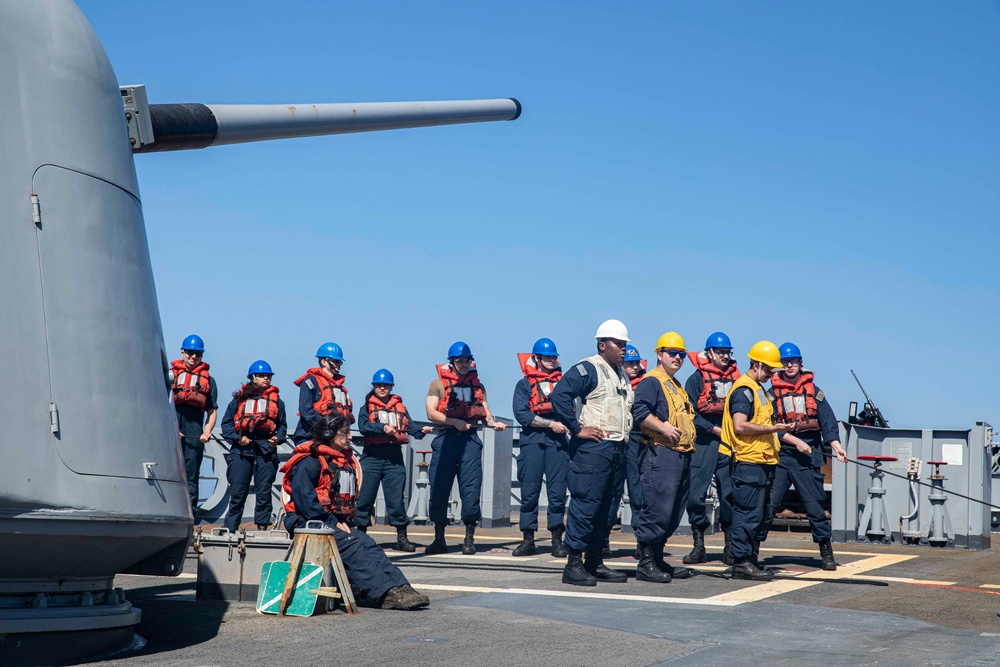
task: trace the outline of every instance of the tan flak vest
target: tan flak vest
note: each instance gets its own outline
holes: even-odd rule
[[[589,426],[598,428],[606,434],[605,439],[609,441],[626,441],[633,425],[631,409],[635,398],[629,379],[620,367],[611,367],[599,354],[582,360],[592,363],[596,370],[598,383],[595,389],[582,399],[579,411],[579,422],[581,426]],[[577,367],[581,375],[587,375],[587,370],[580,362]]]
[[[659,433],[645,427],[639,426],[645,438],[652,440],[653,445],[666,447],[681,452],[693,451],[695,447],[694,409],[684,388],[658,366],[646,374],[645,378],[654,378],[660,382],[669,410],[668,422],[682,431],[682,435],[677,443],[670,443]]]

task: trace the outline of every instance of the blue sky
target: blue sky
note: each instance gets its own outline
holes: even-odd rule
[[[471,344],[496,413],[509,417],[512,388],[520,375],[515,355],[543,335],[556,340],[566,365],[593,352],[593,330],[607,317],[623,319],[645,356],[661,332],[677,330],[695,350],[714,329],[730,333],[743,367],[746,351],[755,340],[796,341],[841,418],[859,394],[848,369],[854,368],[893,426],[966,429],[979,419],[1000,425],[991,374],[1000,366],[996,234],[1000,202],[1000,3],[587,3],[551,2],[469,3],[187,2],[122,4],[91,0],[79,3],[105,44],[121,83],[146,83],[151,102],[260,103],[349,102],[517,97],[525,110],[518,121],[281,141],[136,157],[167,349],[173,351],[188,332],[203,335],[223,396],[235,389],[251,360],[269,360],[287,401],[318,344],[330,339],[344,346],[349,390],[360,401],[376,368],[389,367],[414,414],[449,344],[459,338]]]

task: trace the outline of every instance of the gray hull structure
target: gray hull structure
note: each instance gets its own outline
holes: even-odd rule
[[[104,649],[127,645],[140,614],[112,587],[115,574],[126,572],[173,576],[181,570],[192,524],[170,388],[170,381],[133,157],[134,151],[171,150],[276,138],[517,118],[521,106],[513,100],[288,107],[177,105],[138,106],[132,114],[150,114],[141,141],[135,142],[135,123],[126,119],[119,84],[102,45],[82,12],[69,0],[0,0],[0,303],[5,304],[0,344],[10,358],[0,381],[0,399],[7,415],[0,477],[0,639],[73,629],[105,632]],[[191,125],[181,107],[200,115],[202,125]]]

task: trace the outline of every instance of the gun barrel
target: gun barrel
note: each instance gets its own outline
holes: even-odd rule
[[[196,149],[210,146],[289,138],[503,120],[516,120],[521,114],[521,105],[515,98],[482,100],[284,105],[149,104],[149,115],[153,132],[153,142],[134,146],[135,153]]]

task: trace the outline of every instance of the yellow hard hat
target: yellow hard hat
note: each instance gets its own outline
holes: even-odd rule
[[[771,341],[763,340],[754,344],[750,349],[747,355],[750,360],[759,362],[772,368],[781,368],[782,366],[780,351],[778,346]]]
[[[667,332],[659,337],[655,346],[654,351],[658,352],[665,349],[676,349],[686,351],[686,347],[683,338],[676,332]]]

